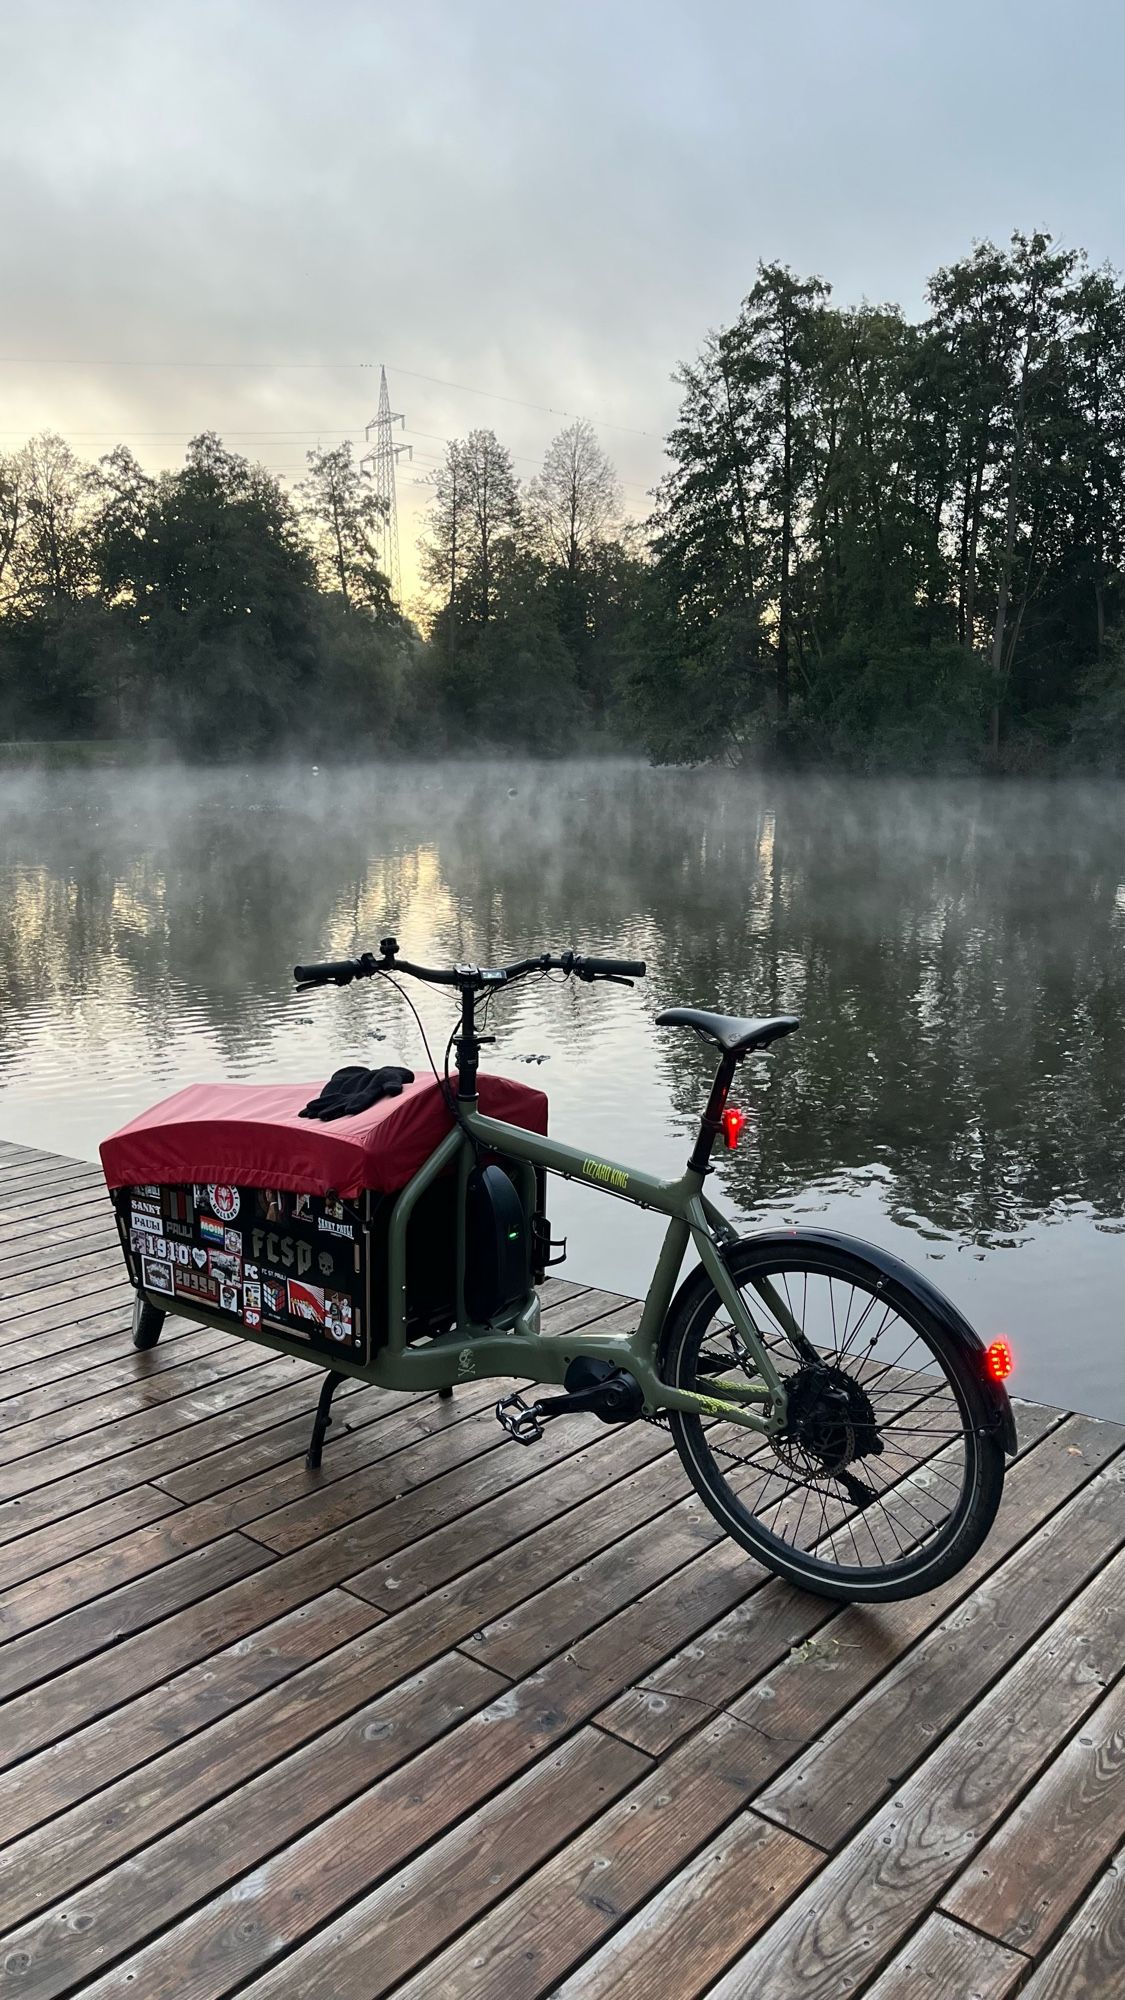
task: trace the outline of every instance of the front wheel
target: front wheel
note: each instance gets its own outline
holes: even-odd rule
[[[788,1396],[785,1429],[767,1440],[741,1425],[670,1409],[667,1417],[684,1466],[706,1505],[732,1537],[770,1569],[808,1591],[849,1602],[883,1602],[928,1592],[960,1569],[980,1547],[995,1517],[1002,1490],[1005,1454],[974,1358],[905,1274],[890,1276],[862,1250],[794,1240],[747,1241],[730,1254],[729,1271]],[[762,1381],[713,1284],[699,1269],[672,1304],[661,1342],[660,1374],[668,1385],[722,1399],[722,1382]]]
[[[166,1315],[145,1300],[138,1294],[134,1301],[132,1332],[133,1346],[139,1350],[146,1350],[155,1346],[159,1339]]]

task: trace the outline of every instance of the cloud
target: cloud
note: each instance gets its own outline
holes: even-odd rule
[[[671,370],[740,301],[760,256],[823,272],[841,299],[897,297],[917,311],[928,271],[978,236],[1045,222],[1100,257],[1125,255],[1119,202],[1123,150],[1115,97],[1125,29],[1103,5],[988,4],[912,10],[884,0],[639,4],[634,0],[535,8],[505,0],[423,0],[409,9],[340,0],[194,0],[190,8],[149,0],[45,0],[0,15],[0,216],[6,263],[4,354],[25,359],[0,371],[4,438],[50,423],[93,452],[128,431],[146,464],[177,463],[190,431],[311,433],[235,441],[288,474],[319,431],[326,442],[373,416],[378,376],[351,368],[110,367],[125,362],[389,362],[394,400],[417,434],[415,471],[404,470],[405,539],[442,437],[491,422],[530,472],[558,423],[547,415],[405,378],[393,366],[662,434],[675,412]],[[603,430],[638,512],[662,462],[655,439]],[[27,366],[25,357],[76,357],[80,367]]]

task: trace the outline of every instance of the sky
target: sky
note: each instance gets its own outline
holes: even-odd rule
[[[673,369],[736,312],[762,258],[828,278],[838,303],[893,299],[921,314],[927,275],[983,238],[1041,226],[1100,261],[1125,264],[1125,124],[1120,115],[1125,13],[1110,0],[691,0],[403,0],[178,0],[0,0],[0,451],[51,427],[91,459],[123,439],[149,469],[180,464],[188,437],[207,428],[293,481],[309,447],[361,436],[376,407],[382,362],[414,456],[398,465],[405,596],[417,588],[413,550],[445,440],[481,424],[495,429],[526,479],[570,416],[590,417],[619,471],[627,511],[643,517],[677,403]]]

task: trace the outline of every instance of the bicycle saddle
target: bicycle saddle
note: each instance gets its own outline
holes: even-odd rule
[[[726,1053],[740,1056],[761,1048],[797,1029],[800,1025],[798,1016],[786,1016],[755,1018],[738,1018],[690,1008],[674,1007],[662,1011],[655,1018],[657,1025],[690,1027],[702,1036],[716,1043]]]

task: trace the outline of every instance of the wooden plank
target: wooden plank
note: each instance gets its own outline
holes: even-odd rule
[[[449,1989],[482,2000],[555,1994],[560,1982],[580,1967],[639,1909],[696,1857],[718,1830],[734,1823],[753,1779],[753,1765],[745,1762],[748,1734],[725,1722],[694,1742],[691,1757],[682,1751],[658,1767],[459,1939],[456,1946],[395,1995],[397,2000],[430,2000]],[[742,1898],[749,1905],[757,1889],[753,1878],[743,1877]],[[783,1845],[775,1854],[794,1852]]]
[[[838,1846],[932,1748],[934,1737],[950,1727],[1027,1646],[1125,1540],[1125,1464],[1111,1463],[1014,1555],[971,1591],[912,1652],[756,1801],[760,1811],[826,1849]]]
[[[284,1476],[291,1487],[309,1486],[320,1476],[309,1473],[303,1461],[309,1427],[301,1426],[299,1459],[290,1465],[206,1501],[183,1507],[170,1499],[165,1526],[142,1532],[117,1530],[79,1558],[54,1567],[57,1550],[52,1538],[69,1523],[59,1524],[10,1545],[0,1566],[6,1582],[14,1570],[21,1569],[25,1578],[0,1594],[0,1636],[9,1640],[50,1620],[61,1620],[91,1600],[115,1591],[182,1555],[232,1531],[270,1508]],[[425,1455],[417,1441],[425,1435],[424,1424],[411,1413],[381,1419],[377,1404],[370,1413],[372,1421],[354,1435],[367,1460],[373,1498],[396,1497],[429,1479],[447,1467],[474,1456],[480,1445],[471,1438],[459,1447],[460,1429],[437,1416],[437,1403],[429,1427],[440,1434],[435,1452]],[[118,1599],[118,1640],[131,1628],[126,1603]],[[77,1644],[84,1644],[85,1620],[71,1618],[64,1631],[78,1634]],[[402,1452],[411,1447],[401,1464],[380,1474],[380,1462]],[[365,1399],[373,1402],[377,1392],[367,1391]]]
[[[68,1818],[71,1810],[94,1797],[95,1825],[104,1825],[109,1802],[127,1797],[112,1790],[117,1781],[230,1715],[379,1622],[381,1614],[339,1590],[331,1590],[165,1681],[155,1692],[146,1692],[0,1775],[0,1822],[12,1843],[46,1821],[55,1820],[45,1850],[61,1860],[69,1826],[90,1824]],[[156,1766],[156,1784],[163,1785],[162,1767]],[[35,1850],[41,1866],[43,1846]],[[174,1809],[172,1788],[166,1790]]]
[[[789,1834],[776,1841],[770,1835],[781,1831],[745,1812],[652,1898],[592,1958],[585,1961],[553,1991],[556,2000],[652,2000],[695,2000],[821,1866],[824,1855]],[[441,1992],[442,1962],[431,1968],[436,1992]]]
[[[48,1689],[34,1687],[9,1701],[0,1748],[0,1768],[87,1721],[201,1657],[359,1571],[388,1548],[408,1542],[412,1526],[462,1513],[480,1496],[485,1477],[491,1478],[490,1493],[533,1476],[524,1452],[512,1451],[471,1464],[377,1510],[374,1514],[271,1564],[247,1584],[233,1584],[197,1607],[179,1613],[155,1629],[114,1644],[111,1675],[100,1659],[86,1660],[56,1676]],[[609,1435],[594,1447],[611,1467],[620,1442]],[[16,1639],[12,1648],[31,1643]]]
[[[446,1943],[451,1935],[510,1890],[564,1840],[572,1836],[648,1768],[648,1759],[586,1727],[335,1921],[316,1934],[245,1992],[255,2000],[356,2000],[376,2000]],[[625,1751],[632,1761],[623,1765],[614,1752]]]
[[[52,1245],[44,1246],[45,1253],[25,1252],[5,1261],[0,1297],[9,1303],[16,1292],[21,1305],[30,1308],[47,1301],[61,1285],[72,1282],[87,1288],[109,1264],[115,1241],[123,1276],[126,1269],[115,1230],[112,1237],[95,1238],[74,1248],[73,1254],[55,1258]]]
[[[1027,1959],[938,1912],[931,1915],[881,1975],[865,1991],[864,2000],[948,2000],[955,1994],[958,2000],[1008,2000],[1027,1971]]]
[[[374,1693],[415,1672],[452,1647],[481,1622],[520,1600],[531,1582],[546,1574],[565,1572],[575,1551],[607,1539],[605,1498],[590,1489],[606,1477],[608,1461],[588,1447],[584,1464],[571,1460],[543,1479],[555,1481],[551,1505],[537,1515],[559,1516],[567,1505],[584,1496],[586,1502],[567,1519],[567,1538],[561,1539],[552,1519],[512,1548],[503,1548],[435,1599],[413,1604],[383,1627],[381,1638],[362,1647],[367,1689]],[[83,1746],[96,1741],[99,1755],[111,1760],[105,1774],[108,1783],[122,1757],[121,1743],[139,1732],[143,1746],[151,1742],[154,1711],[169,1744],[177,1741],[174,1717],[177,1689],[192,1687],[191,1671],[153,1698],[145,1696],[51,1752],[19,1767],[7,1780],[0,1776],[0,1822],[14,1811],[11,1784],[25,1772],[36,1795],[48,1788],[56,1811],[69,1797],[82,1798],[92,1786],[88,1774],[92,1759]],[[97,1800],[98,1814],[123,1815],[133,1794],[119,1788]],[[627,1442],[653,1450],[663,1442],[657,1433],[637,1430]],[[157,1771],[154,1776],[165,1792],[177,1797],[180,1779]],[[61,1845],[65,1830],[59,1822],[52,1830],[53,1852]],[[88,1834],[84,1823],[76,1837],[85,1858]],[[238,1666],[236,1655],[227,1653],[227,1671]],[[73,1781],[66,1776],[77,1758],[79,1772]],[[252,1737],[257,1737],[257,1724],[247,1724]],[[365,1624],[381,1614],[371,1611]],[[473,1534],[475,1518],[465,1529]]]
[[[38,1497],[46,1486],[86,1472],[104,1460],[127,1455],[135,1458],[138,1447],[167,1440],[174,1433],[190,1426],[194,1433],[204,1420],[300,1382],[306,1395],[319,1374],[313,1365],[286,1355],[270,1354],[266,1362],[230,1381],[176,1399],[174,1403],[140,1410],[36,1452],[31,1459],[0,1462],[0,1498],[9,1499],[34,1491]]]
[[[482,1968],[478,1983],[455,1984],[455,1991],[484,1998],[497,1990],[513,1996],[553,1994],[557,1982],[727,1823],[760,1790],[762,1783],[851,1701],[855,1687],[877,1679],[884,1663],[883,1637],[870,1629],[862,1636],[869,1611],[854,1610],[843,1614],[858,1621],[854,1648],[814,1663],[793,1652],[777,1667],[786,1640],[746,1620],[747,1645],[759,1641],[753,1665],[766,1676],[753,1696],[744,1697],[673,1750],[648,1781],[535,1877],[490,1921],[461,1940],[463,1962]],[[1120,1579],[1105,1586],[1106,1599],[1097,1616],[1123,1613]],[[1040,1695],[1049,1716],[1051,1663],[1046,1642],[1042,1642]],[[794,1605],[804,1602],[811,1624],[831,1608],[793,1592]],[[759,1607],[781,1586],[775,1580],[748,1602]],[[1073,1609],[1075,1650],[1081,1655],[1082,1616]],[[811,1900],[804,1922],[815,1929],[820,1906]],[[744,1991],[773,1991],[765,1973]],[[840,1923],[861,1926],[867,1920],[849,1910]],[[915,1599],[892,1609],[905,1615],[925,1602]],[[799,1992],[805,2000],[804,1985],[778,1986],[778,1993]],[[814,1982],[809,1993],[827,1995],[836,1989]],[[600,1912],[592,1909],[587,1885],[595,1885]],[[645,1833],[648,1813],[655,1820],[651,1836]],[[523,1979],[525,1959],[536,1975]],[[517,1956],[516,1938],[526,1959]]]
[[[26,1535],[0,1549],[0,1583],[6,1591],[52,1567],[68,1563],[90,1551],[100,1553],[106,1542],[134,1534],[137,1530],[180,1510],[180,1504],[154,1485],[140,1485],[106,1502],[83,1510],[54,1523],[50,1528]]]
[[[19,1352],[33,1336],[55,1332],[64,1327],[74,1327],[123,1300],[131,1302],[135,1295],[123,1268],[118,1272],[108,1267],[95,1280],[85,1285],[73,1280],[57,1289],[58,1297],[6,1300],[0,1292],[0,1364],[15,1363],[29,1357]],[[41,1352],[53,1352],[58,1340],[42,1344]]]
[[[31,1232],[46,1220],[56,1222],[65,1217],[79,1220],[88,1216],[104,1217],[107,1211],[112,1214],[103,1185],[74,1182],[60,1185],[48,1192],[10,1193],[0,1185],[0,1221],[7,1236],[9,1230],[16,1231],[17,1237]]]
[[[1074,1918],[1057,1945],[1022,1990],[1021,2000],[1122,2000],[1125,1989],[1125,1854],[1118,1856]]]
[[[1030,1957],[1039,1957],[1075,1904],[1085,1895],[1125,1837],[1125,1680],[1119,1680],[1028,1794],[986,1844],[943,1900],[943,1910]]]
[[[81,1611],[52,1621],[0,1646],[0,1701],[28,1689],[84,1659],[119,1644],[123,1632],[137,1633],[268,1565],[265,1551],[245,1537],[234,1533],[165,1564],[157,1571],[83,1607]],[[148,1531],[154,1533],[174,1528],[179,1516]]]
[[[54,1269],[82,1261],[92,1255],[108,1259],[116,1255],[124,1263],[120,1237],[112,1210],[106,1201],[100,1208],[84,1212],[37,1216],[25,1223],[13,1222],[4,1228],[4,1279],[10,1295],[14,1282],[26,1276],[29,1281],[27,1289],[32,1289],[45,1269]]]
[[[123,1263],[119,1275],[112,1274],[103,1259],[103,1267],[91,1273],[67,1278],[31,1292],[22,1291],[15,1299],[0,1286],[0,1342],[5,1346],[23,1339],[27,1333],[39,1330],[41,1326],[57,1324],[57,1308],[62,1304],[77,1312],[92,1312],[91,1299],[123,1290],[132,1296],[132,1288],[128,1285]]]
[[[126,1861],[87,1889],[12,1931],[6,1941],[7,1962],[18,1959],[21,2000],[53,2000],[151,1936],[226,1883],[234,1855],[241,1864],[258,1867],[307,1824],[360,1793],[370,1797],[407,1758],[416,1769],[424,1746],[438,1744],[470,1710],[478,1710],[502,1686],[496,1675],[456,1654],[436,1663],[422,1675],[350,1714],[345,1721],[148,1847],[140,1863]],[[164,1938],[120,1970],[127,1989],[151,1999],[186,1990]],[[344,1870],[362,1870],[363,1855],[351,1849],[340,1858]]]
[[[185,1991],[220,1994],[258,1968],[282,1919],[300,1927],[314,1881],[324,1904],[331,1894],[337,1906],[356,1899],[379,1876],[405,1861],[570,1734],[640,1657],[657,1655],[668,1639],[699,1624],[722,1597],[747,1590],[754,1566],[732,1554],[728,1545],[696,1560],[688,1583],[678,1574],[533,1676],[469,1718],[432,1751],[426,1751],[224,1891],[120,1969],[120,1979],[160,2000]]]
[[[191,1361],[235,1349],[244,1350],[246,1343],[207,1325],[186,1331],[182,1339],[139,1352],[123,1341],[120,1315],[115,1315],[112,1331],[96,1350],[87,1349],[89,1363],[73,1374],[53,1370],[42,1362],[33,1362],[0,1376],[0,1430],[58,1411],[66,1411],[88,1402],[108,1390],[131,1382],[143,1386]]]
[[[25,1491],[0,1504],[0,1544],[136,1485],[150,1481],[210,1450],[217,1451],[305,1412],[310,1427],[315,1406],[316,1371],[293,1363],[297,1378],[290,1387],[266,1392],[261,1370],[252,1380],[255,1393],[234,1400],[221,1414],[176,1427],[169,1435],[153,1438],[66,1476],[63,1468],[49,1485]]]
[[[30,1414],[24,1422],[9,1426],[3,1434],[2,1454],[8,1465],[82,1435],[88,1430],[107,1430],[118,1421],[188,1396],[197,1391],[262,1368],[270,1358],[270,1350],[242,1341],[232,1342],[219,1336],[220,1346],[194,1359],[186,1354],[167,1370],[147,1370],[144,1364],[148,1357],[133,1351],[131,1368],[118,1384],[110,1384],[78,1402],[67,1400],[43,1414]]]
[[[682,1498],[686,1477],[677,1456],[665,1455],[627,1484],[615,1486],[603,1507],[613,1541],[584,1562],[577,1560],[565,1576],[530,1595],[505,1615],[484,1625],[463,1643],[463,1650],[514,1680],[522,1677],[703,1551],[721,1542],[724,1531],[692,1490]],[[644,1512],[636,1519],[638,1501]],[[777,1478],[779,1494],[785,1482]]]
[[[512,1485],[536,1477],[536,1466],[545,1467],[581,1448],[582,1431],[558,1424],[529,1457],[533,1461],[519,1470],[512,1464],[513,1450],[488,1407],[456,1428],[457,1447],[453,1455],[442,1437],[418,1447],[417,1454],[433,1481],[421,1490],[405,1465],[377,1496],[380,1501],[397,1503],[397,1518],[387,1518],[380,1554],[408,1546],[407,1530],[420,1536],[436,1525],[450,1520],[450,1506],[470,1510]],[[277,1554],[289,1554],[342,1532],[355,1522],[361,1534],[370,1537],[376,1517],[369,1475],[362,1472],[339,1480],[247,1524],[247,1532]]]
[[[709,1717],[743,1696],[764,1668],[758,1664],[759,1621],[766,1616],[774,1623],[781,1655],[834,1620],[828,1652],[835,1687],[846,1681],[853,1697],[869,1684],[868,1653],[875,1619],[883,1667],[899,1656],[1092,1476],[1101,1461],[1071,1454],[1072,1434],[1061,1429],[1025,1446],[1024,1455],[1009,1469],[1001,1511],[986,1544],[965,1570],[936,1592],[874,1612],[838,1608],[774,1580],[761,1603],[737,1609],[698,1640],[684,1656],[673,1656],[641,1686],[629,1689],[597,1720],[651,1754],[664,1754]],[[827,1726],[823,1713],[815,1727]]]
[[[738,2000],[768,1980],[809,2000],[845,2000],[861,1992],[948,1887],[953,1878],[1095,1704],[1101,1688],[1118,1669],[1125,1632],[1125,1557],[1118,1557],[1094,1580],[846,1847],[828,1861],[814,1883],[712,1989],[710,2000]]]

